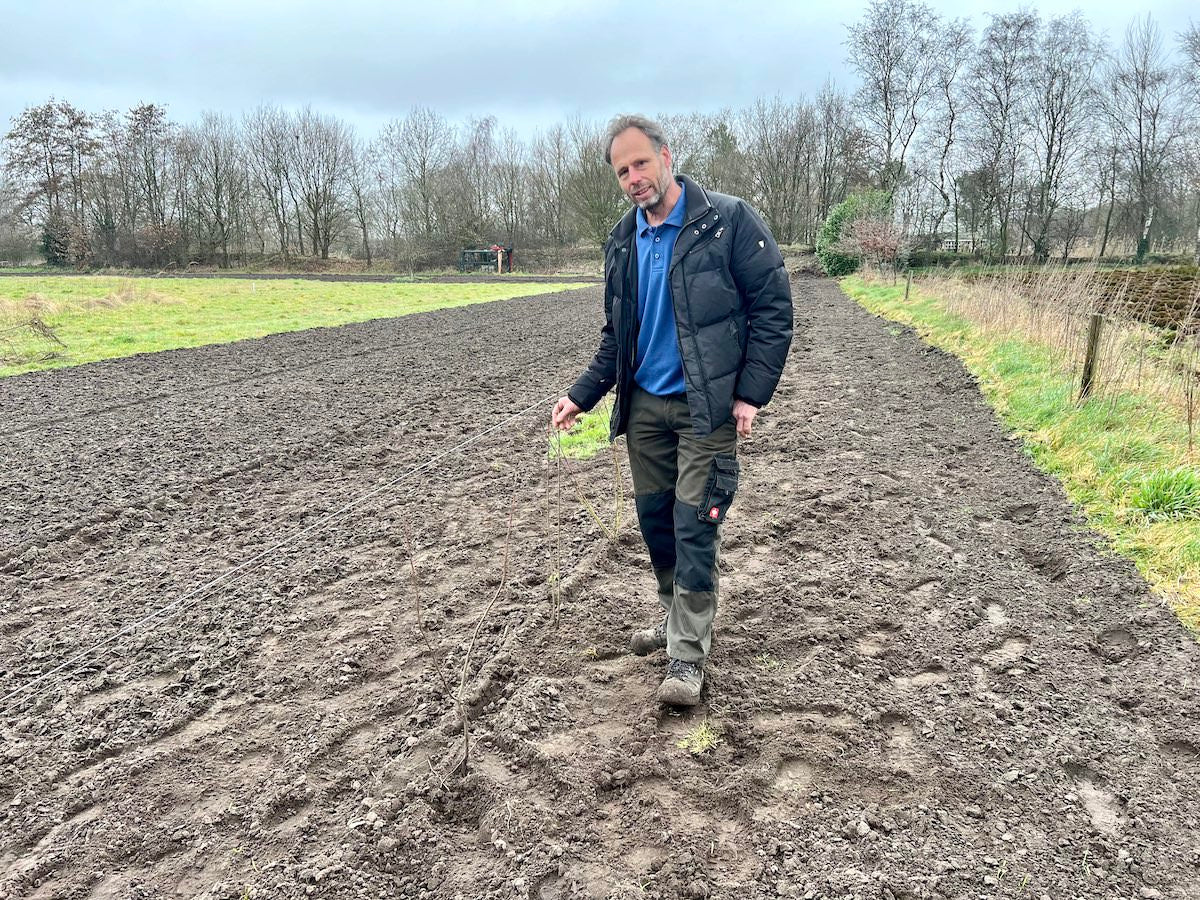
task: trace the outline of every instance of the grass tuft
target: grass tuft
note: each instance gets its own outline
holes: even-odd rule
[[[688,752],[694,756],[699,756],[712,750],[722,743],[721,733],[719,728],[712,725],[706,718],[696,726],[676,744],[679,748]]]
[[[1151,521],[1161,521],[1200,518],[1200,473],[1189,467],[1178,467],[1154,472],[1144,479],[1132,496],[1131,506]]]

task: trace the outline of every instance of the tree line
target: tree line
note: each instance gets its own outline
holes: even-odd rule
[[[846,34],[847,59],[861,80],[853,93],[828,82],[810,97],[762,97],[746,108],[663,116],[678,171],[691,174],[708,187],[745,197],[759,209],[782,244],[812,244],[832,207],[852,194],[873,189],[890,198],[891,213],[911,244],[936,249],[948,241],[988,256],[1064,257],[1085,247],[1098,255],[1200,252],[1200,29],[1165,38],[1150,17],[1139,19],[1111,46],[1078,14],[1044,20],[1030,11],[994,16],[978,31],[909,0],[876,0]],[[461,248],[495,243],[516,248],[526,263],[556,265],[574,251],[595,250],[626,206],[603,155],[604,123],[575,118],[524,138],[492,117],[453,123],[432,109],[417,106],[368,137],[335,115],[265,106],[238,116],[210,111],[194,122],[174,122],[163,105],[143,102],[126,111],[91,112],[53,98],[14,117],[1,145],[4,180],[0,187],[0,259],[26,256],[33,247],[50,263],[96,266],[182,267],[195,262],[226,267],[273,259],[285,265],[345,255],[414,269],[453,264]]]
[[[855,102],[871,154],[874,185],[888,195],[905,234],[969,243],[993,257],[1066,258],[1086,242],[1093,256],[1130,255],[1140,262],[1151,252],[1200,255],[1200,29],[1194,24],[1175,38],[1164,36],[1150,15],[1132,21],[1120,39],[1109,44],[1079,12],[1045,20],[1032,10],[992,16],[977,35],[962,20],[944,19],[922,4],[903,0],[876,0],[847,34],[848,60],[862,80]]]

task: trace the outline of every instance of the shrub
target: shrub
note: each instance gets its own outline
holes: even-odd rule
[[[890,217],[890,199],[886,193],[879,191],[872,191],[861,194],[853,194],[832,208],[818,235],[816,243],[816,254],[827,274],[834,277],[850,274],[857,270],[861,261],[861,249],[853,242],[848,240],[853,225],[857,220],[871,218],[882,219]]]

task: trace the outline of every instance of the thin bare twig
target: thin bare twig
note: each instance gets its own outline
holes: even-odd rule
[[[543,482],[546,501],[546,519],[552,530],[552,538],[549,543],[551,555],[548,579],[553,607],[551,617],[551,625],[557,627],[561,610],[562,598],[561,543],[561,506],[558,493],[551,486],[550,459],[543,458],[544,473]]]
[[[398,510],[397,517],[400,528],[400,537],[404,551],[407,555],[411,581],[415,600],[418,633],[428,653],[433,664],[437,675],[442,684],[447,696],[453,696],[453,691],[450,685],[437,662],[435,649],[429,639],[423,623],[423,605],[421,592],[408,530],[404,525],[402,514]]]
[[[495,591],[480,615],[465,654],[461,670],[458,688],[455,698],[463,730],[463,758],[451,773],[460,769],[464,775],[469,771],[470,743],[470,719],[463,696],[471,658],[483,626],[495,604],[507,586],[510,555],[512,526],[516,504],[516,494],[524,482],[524,478],[516,477],[514,481],[514,485],[508,508],[508,515],[505,536],[503,558],[499,582]]]
[[[555,440],[556,457],[560,471],[565,471],[579,500],[593,520],[601,529],[608,540],[615,541],[617,536],[602,519],[585,495],[575,479],[574,473],[569,466],[561,445],[561,438],[556,430]]]

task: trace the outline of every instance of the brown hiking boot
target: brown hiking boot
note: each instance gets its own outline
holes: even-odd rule
[[[667,674],[657,692],[657,698],[660,703],[675,706],[693,706],[699,704],[703,679],[703,664],[671,659],[668,665]]]
[[[667,622],[665,618],[658,625],[636,631],[631,636],[630,644],[631,652],[640,656],[646,656],[658,650],[665,649],[667,644],[666,626]]]

